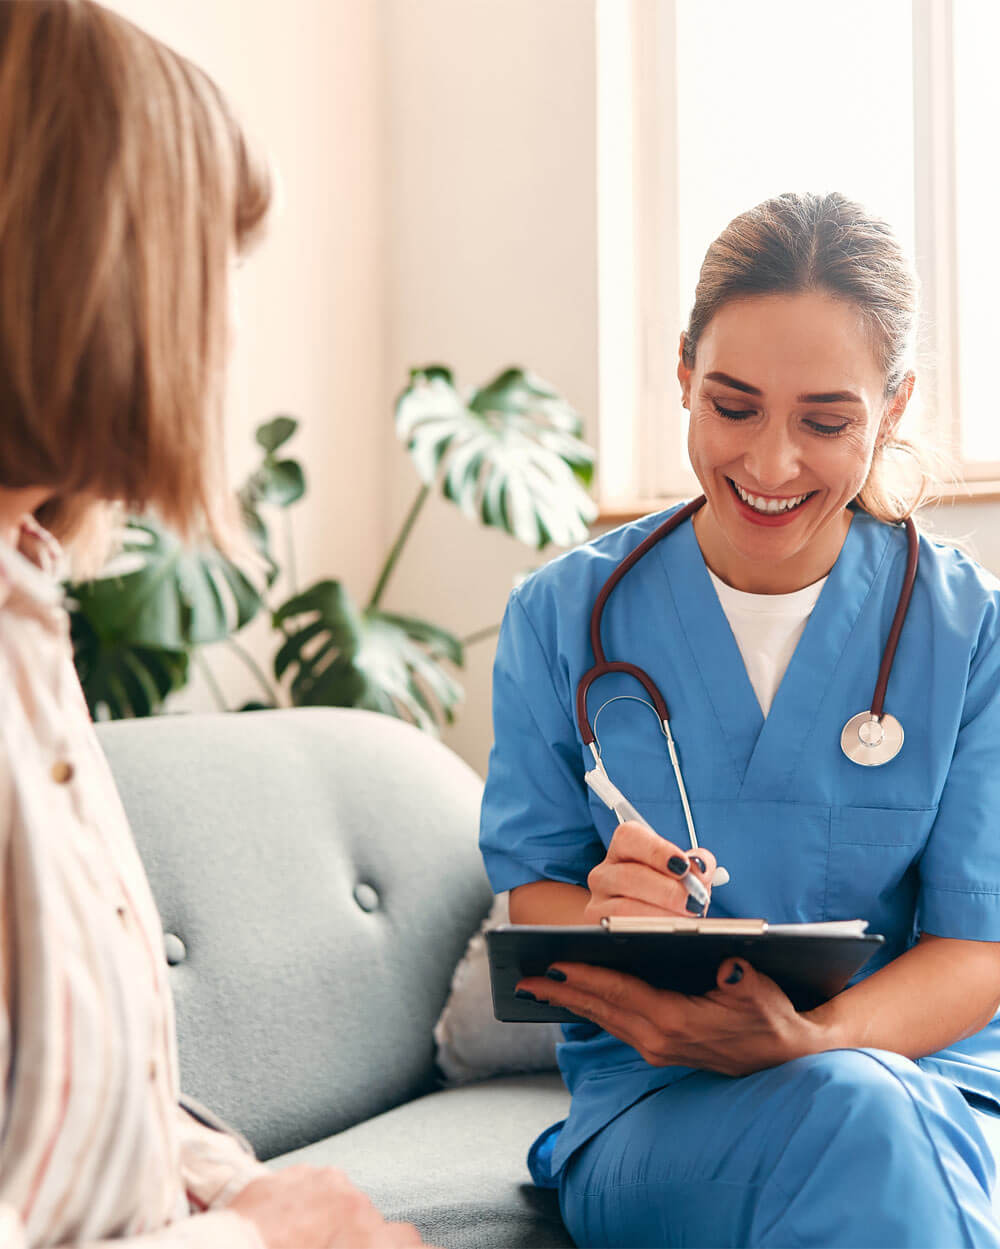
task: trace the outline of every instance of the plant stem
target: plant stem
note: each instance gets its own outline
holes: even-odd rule
[[[296,569],[292,525],[287,509],[283,509],[283,520],[285,531],[287,562],[287,574],[291,597],[298,593],[298,582]]]
[[[242,660],[246,666],[257,680],[272,705],[276,707],[280,706],[280,699],[277,692],[271,684],[263,671],[249,652],[233,638],[229,636],[226,640],[228,645]]]
[[[499,624],[495,624],[479,630],[461,639],[461,643],[464,649],[498,634],[500,628]]]
[[[378,607],[390,576],[393,571],[418,515],[430,492],[430,485],[423,484],[403,523],[401,530],[387,557],[366,610],[372,610]]]
[[[194,648],[191,654],[202,673],[220,711],[227,712],[229,709],[220,687],[213,674],[210,666],[202,656],[199,648]]]

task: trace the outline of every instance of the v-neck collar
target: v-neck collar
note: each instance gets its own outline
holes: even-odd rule
[[[818,712],[874,582],[890,550],[890,527],[856,511],[842,547],[779,686],[767,718],[763,716],[727,618],[713,586],[690,520],[658,548],[680,624],[696,661],[707,699],[731,759],[742,796],[769,799],[786,792],[806,746],[816,733]],[[837,749],[836,734],[815,744],[816,749]]]
[[[727,745],[737,784],[742,784],[764,722],[764,718],[727,619],[711,581],[692,524],[690,519],[657,548],[677,615],[703,685],[708,706],[712,709],[720,735]]]

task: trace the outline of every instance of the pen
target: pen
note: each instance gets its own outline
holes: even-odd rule
[[[585,782],[617,816],[620,822],[630,821],[639,823],[652,830],[652,826],[636,809],[613,783],[602,766],[585,772]],[[709,905],[709,894],[699,878],[689,870],[679,879],[686,891],[703,910]]]

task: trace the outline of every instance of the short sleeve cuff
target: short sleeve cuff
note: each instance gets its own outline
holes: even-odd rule
[[[488,852],[484,848],[483,855],[488,877],[495,894],[510,890],[522,885],[539,881],[556,881],[586,887],[587,877],[594,864],[575,866],[557,858],[536,860],[526,860],[504,855],[492,850]]]
[[[921,889],[917,909],[917,929],[943,938],[1000,942],[1000,890],[993,890],[923,885]]]

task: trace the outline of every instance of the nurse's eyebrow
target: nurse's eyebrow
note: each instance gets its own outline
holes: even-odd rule
[[[797,401],[804,403],[862,403],[861,398],[853,392],[847,391],[836,391],[821,393],[805,393],[797,396]]]
[[[739,380],[723,372],[709,372],[705,376],[706,380],[711,380],[719,382],[729,387],[746,393],[758,397],[762,396],[762,391],[748,383]]]
[[[832,392],[804,393],[797,396],[797,401],[805,403],[836,403],[840,402],[857,403],[863,402],[859,396],[853,392],[847,391],[836,391]],[[706,380],[713,380],[732,388],[757,397],[761,397],[763,393],[760,389],[723,372],[714,371],[705,375]]]

